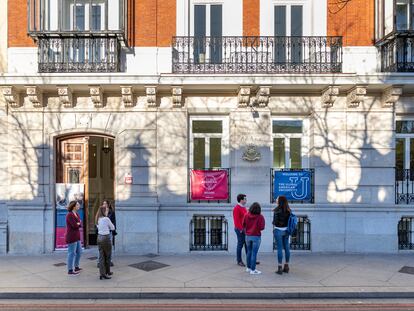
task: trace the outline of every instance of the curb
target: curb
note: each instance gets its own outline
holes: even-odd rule
[[[9,293],[0,293],[0,299],[29,299],[33,300],[42,299],[98,299],[102,300],[107,299],[414,299],[414,292],[304,292],[274,293],[219,293],[197,292],[192,293],[188,292],[153,292],[141,293],[131,292],[115,293],[107,292],[103,293],[97,292],[68,293],[38,292],[13,292]]]

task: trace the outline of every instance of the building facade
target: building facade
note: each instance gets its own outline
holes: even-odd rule
[[[292,248],[306,251],[359,252],[395,252],[413,248],[411,227],[414,216],[414,185],[410,167],[414,157],[414,80],[412,0],[300,0],[294,1],[278,0],[0,0],[0,142],[0,252],[18,254],[46,253],[60,247],[63,209],[68,185],[76,185],[83,198],[84,243],[86,247],[96,243],[93,225],[95,212],[104,198],[113,199],[117,217],[117,250],[128,253],[183,253],[202,250],[235,252],[236,237],[233,231],[232,209],[238,193],[246,193],[250,202],[261,202],[267,226],[263,233],[261,250],[271,252],[274,248],[271,223],[275,184],[281,182],[275,176],[281,172],[307,174],[310,198],[294,200],[291,205],[300,219],[297,236],[292,240]],[[223,182],[224,196],[196,197],[195,184],[208,188],[219,183],[218,178]]]

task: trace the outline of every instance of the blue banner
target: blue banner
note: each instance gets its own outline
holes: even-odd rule
[[[284,195],[288,200],[293,201],[311,201],[312,197],[311,184],[311,172],[303,170],[304,171],[299,170],[295,171],[274,171],[274,178],[273,197],[274,201],[279,195]]]

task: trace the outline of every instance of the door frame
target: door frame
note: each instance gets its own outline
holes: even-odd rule
[[[63,167],[62,166],[60,155],[61,150],[61,142],[66,140],[79,138],[80,139],[85,139],[86,145],[84,152],[84,160],[85,164],[84,173],[85,182],[84,197],[84,232],[83,230],[84,238],[84,247],[87,248],[89,247],[89,236],[88,231],[87,220],[89,216],[89,209],[88,211],[89,203],[89,157],[88,142],[90,137],[99,137],[112,139],[114,142],[114,164],[112,168],[114,177],[113,181],[114,197],[114,202],[116,198],[116,193],[115,189],[116,183],[116,172],[115,168],[116,164],[116,154],[115,150],[116,146],[116,139],[114,135],[108,134],[104,134],[97,132],[80,132],[78,133],[69,133],[58,135],[53,138],[53,144],[54,148],[53,157],[54,155],[53,164],[53,179],[54,183],[51,188],[52,192],[51,198],[55,197],[55,191],[56,193],[55,185],[60,177],[63,182],[63,177],[64,171],[59,174],[58,170]],[[53,199],[53,205],[54,215],[56,212],[56,204],[55,199]],[[54,220],[54,231],[55,233],[56,225]],[[55,246],[55,241],[53,241],[53,242]]]

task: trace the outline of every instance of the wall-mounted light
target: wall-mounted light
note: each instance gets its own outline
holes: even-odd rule
[[[108,138],[104,138],[102,150],[105,153],[109,153],[112,149],[109,145],[109,140]]]

